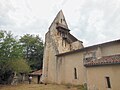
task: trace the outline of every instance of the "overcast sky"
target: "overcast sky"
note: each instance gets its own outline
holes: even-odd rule
[[[62,9],[64,14],[70,30],[71,30],[71,34],[72,34],[84,43],[85,46],[88,46],[113,40],[120,39],[120,0],[0,0],[0,29],[8,31],[13,31],[11,32],[15,35],[22,36],[25,34],[39,34],[40,38],[41,36],[44,41],[44,38],[45,34],[48,30],[48,28],[52,22],[58,12]]]

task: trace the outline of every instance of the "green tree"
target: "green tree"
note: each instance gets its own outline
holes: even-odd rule
[[[24,72],[28,72],[30,70],[28,65],[24,59],[23,61],[23,52],[22,54],[23,48],[13,35],[11,32],[1,31],[0,32],[0,83],[5,83],[3,82],[7,83],[9,82],[9,78],[10,78],[13,72],[18,72],[16,73]]]
[[[10,61],[9,63],[9,67],[10,66],[13,72],[20,73],[29,73],[30,69],[27,63],[24,59],[21,59],[19,60]]]
[[[37,34],[36,36],[34,35],[27,34],[23,36],[20,38],[21,45],[24,47],[23,54],[24,52],[24,58],[26,59],[30,66],[32,70],[41,69],[42,68],[43,58],[43,51],[44,45],[43,47],[43,42],[39,36]]]

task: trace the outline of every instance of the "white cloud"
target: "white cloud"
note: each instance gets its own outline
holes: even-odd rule
[[[116,39],[119,39],[120,31],[119,32],[120,26],[120,11],[119,13],[120,7],[120,1],[118,0],[71,0],[42,0],[44,1],[38,0],[1,0],[0,3],[0,29],[11,30],[15,35],[19,35],[20,36],[27,33],[34,34],[38,34],[44,39],[45,34],[48,30],[48,28],[51,23],[60,9],[63,9],[66,19],[68,23],[69,28],[71,29],[71,33],[77,37],[78,39],[83,40],[85,46],[91,45]]]
[[[99,0],[101,1],[95,0],[89,0],[91,1],[86,1],[80,10],[81,10],[79,15],[77,16],[80,17],[78,23],[72,27],[72,31],[73,30],[77,28],[80,30],[77,32],[71,31],[76,34],[73,34],[78,37],[80,39],[88,41],[88,43],[84,45],[91,45],[99,43],[108,41],[120,38],[119,36],[120,32],[119,30],[120,22],[119,24],[120,14],[119,10],[120,8],[120,2],[118,0],[112,1],[114,0]],[[79,32],[81,33],[78,33]]]

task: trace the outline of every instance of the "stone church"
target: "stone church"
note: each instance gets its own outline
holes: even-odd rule
[[[43,81],[46,83],[68,84],[79,85],[87,85],[88,90],[120,90],[120,40],[117,40],[99,44],[87,47],[85,47],[83,46],[83,42],[79,40],[71,34],[64,16],[62,10],[57,14],[57,15],[50,26],[48,31],[45,36],[44,58],[43,61]]]

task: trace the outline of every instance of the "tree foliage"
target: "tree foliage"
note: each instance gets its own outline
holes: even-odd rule
[[[19,60],[11,61],[10,60],[9,65],[13,71],[19,73],[19,72],[22,73],[27,73],[31,70],[30,69],[26,61],[26,60],[21,59]]]
[[[13,73],[15,72],[19,74],[20,73],[26,73],[30,71],[30,66],[32,70],[40,69],[42,68],[43,52],[43,42],[39,36],[38,35],[34,36],[34,35],[27,34],[23,36],[18,40],[13,35],[11,32],[7,32],[2,30],[0,32],[0,83],[10,83],[10,77],[11,79]]]
[[[21,45],[22,45],[24,49],[23,50],[25,60],[26,59],[30,66],[32,70],[41,69],[42,68],[43,56],[43,49],[44,45],[43,47],[43,42],[39,36],[38,35],[34,36],[34,35],[27,34],[23,36],[20,38]]]
[[[21,58],[23,54],[22,53],[22,47],[19,43],[13,36],[14,35],[10,33],[12,32],[0,31],[3,33],[0,43],[0,60],[12,60]]]
[[[24,59],[23,61],[23,52],[22,54],[23,49],[22,45],[20,45],[19,41],[17,41],[11,32],[1,31],[0,32],[0,83],[5,82],[9,83],[8,82],[10,77],[11,77],[12,73],[16,72],[20,73],[21,72],[28,72],[30,70],[28,65]]]

